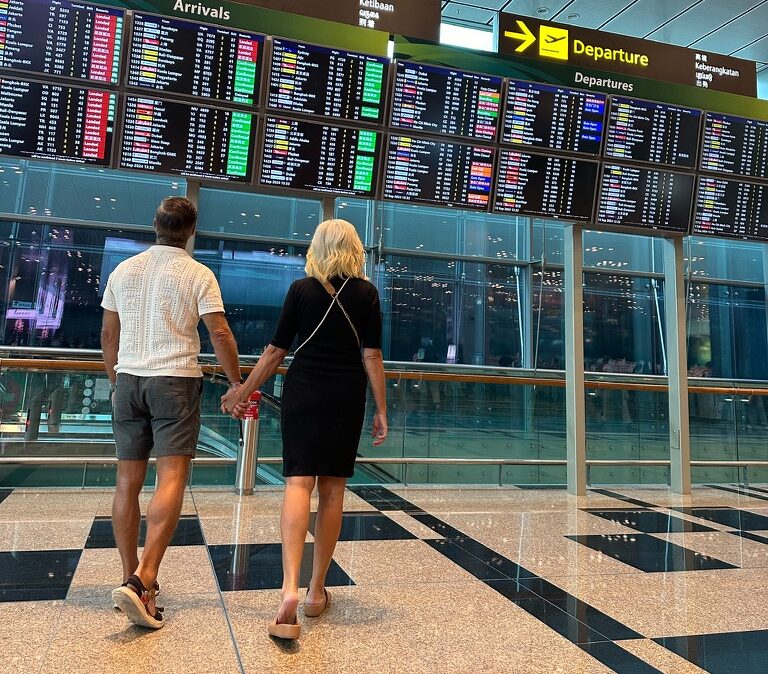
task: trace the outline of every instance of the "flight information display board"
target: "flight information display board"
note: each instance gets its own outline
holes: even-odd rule
[[[406,136],[390,135],[383,194],[386,199],[487,210],[490,200],[495,151],[491,148]]]
[[[695,168],[698,148],[701,111],[658,103],[613,96],[611,104],[605,151],[607,157],[689,168]]]
[[[249,182],[251,178],[252,155],[256,118],[250,113],[127,95],[124,116],[120,164],[122,168],[154,171],[208,179]]]
[[[455,135],[488,141],[496,141],[501,108],[502,78],[460,71],[417,63],[401,61],[397,63],[392,104],[391,125],[400,128],[446,135]]]
[[[53,84],[2,78],[0,82],[0,154],[43,159],[60,160],[104,166],[110,166],[114,132],[116,93]]]
[[[262,59],[265,36],[221,27],[138,13],[134,13],[132,36],[128,63],[127,84],[131,86],[251,105],[258,103]]]
[[[705,235],[746,239],[767,242],[768,238],[768,185],[744,182],[719,178],[700,176],[693,230],[693,235]]]
[[[497,183],[493,211],[498,212],[567,219],[588,222],[592,221],[599,163],[595,162],[502,149],[500,153]]]
[[[630,227],[681,233],[687,233],[690,223],[694,181],[694,175],[612,164],[604,164],[597,219],[599,225]]]
[[[384,115],[384,97],[388,58],[290,41],[280,38],[273,38],[270,80],[267,105],[273,109],[350,120],[382,123]]]
[[[738,117],[717,113],[707,112],[705,119],[700,170],[764,179],[768,179],[768,122]]]
[[[110,7],[103,7],[84,2],[71,2],[67,0],[1,0],[0,5],[0,67],[34,72],[52,76],[70,77],[112,84],[118,84],[124,10]]]
[[[596,155],[600,155],[605,127],[607,96],[600,93],[570,89],[531,82],[509,80],[507,90],[502,141],[511,144]]]
[[[320,192],[367,196],[374,197],[376,189],[377,162],[381,149],[381,133],[372,130],[347,128],[308,121],[268,116],[265,120],[262,149],[262,160],[259,183],[263,185]]]

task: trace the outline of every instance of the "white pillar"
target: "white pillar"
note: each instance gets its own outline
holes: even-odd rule
[[[686,314],[683,242],[682,237],[664,239],[664,263],[665,285],[664,292],[667,352],[668,362],[670,445],[670,459],[671,463],[670,482],[672,490],[675,494],[687,495],[691,493],[690,445],[686,328]]]
[[[564,277],[565,301],[565,345],[566,397],[567,453],[567,483],[569,495],[586,496],[586,452],[585,407],[584,353],[583,334],[583,228],[579,225],[566,225],[564,233],[565,262]]]

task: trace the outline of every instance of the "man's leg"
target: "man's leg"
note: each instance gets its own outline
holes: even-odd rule
[[[177,526],[182,507],[184,494],[189,473],[191,456],[174,455],[157,457],[157,487],[147,510],[147,536],[141,560],[135,572],[146,588],[151,588],[157,579],[160,564]],[[150,614],[154,614],[154,606],[147,606]]]
[[[139,564],[137,547],[139,536],[140,518],[139,495],[145,479],[147,470],[147,460],[118,460],[117,483],[112,508],[112,522],[114,535],[121,558],[122,565],[123,583],[136,571]]]

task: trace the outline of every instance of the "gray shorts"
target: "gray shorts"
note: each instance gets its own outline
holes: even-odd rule
[[[153,447],[157,457],[179,455],[194,457],[201,424],[200,405],[203,382],[202,378],[156,376],[142,378],[120,372],[117,377],[112,419],[118,460],[147,460]]]

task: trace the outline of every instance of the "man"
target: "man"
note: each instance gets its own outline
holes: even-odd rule
[[[113,388],[113,425],[118,461],[117,485],[112,510],[113,528],[123,567],[123,584],[111,593],[115,603],[133,623],[158,630],[164,623],[155,603],[158,569],[179,520],[191,459],[195,454],[200,426],[202,374],[198,361],[200,342],[197,330],[201,317],[210,334],[214,351],[233,387],[241,385],[236,342],[226,320],[220,290],[213,273],[186,253],[186,244],[195,232],[197,210],[187,198],[166,198],[158,208],[154,222],[158,244],[120,264],[110,276],[104,293],[102,343],[105,366]],[[157,458],[157,486],[147,511],[147,535],[141,561],[137,558],[140,520],[139,495],[144,483],[150,451],[154,447]]]

